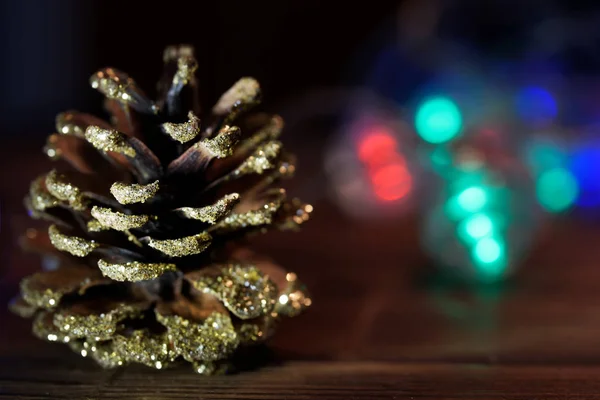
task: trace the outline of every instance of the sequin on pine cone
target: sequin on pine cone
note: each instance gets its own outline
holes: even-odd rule
[[[22,280],[20,295],[9,305],[12,311],[25,318],[33,317],[33,334],[44,340],[64,343],[83,356],[91,358],[107,369],[135,362],[159,369],[178,363],[189,363],[197,373],[223,372],[237,350],[267,341],[282,318],[295,316],[312,303],[308,294],[295,275],[245,247],[247,237],[271,230],[294,230],[308,218],[313,206],[289,198],[278,183],[294,173],[294,159],[278,140],[284,124],[280,116],[247,112],[261,101],[260,85],[252,78],[242,78],[223,94],[211,111],[203,113],[198,101],[195,54],[190,46],[170,46],[164,51],[164,74],[158,85],[159,99],[152,102],[128,75],[111,67],[99,71],[90,78],[90,85],[104,95],[110,122],[72,110],[56,116],[56,132],[49,137],[44,150],[56,163],[55,168],[34,180],[25,201],[30,217],[50,222],[47,231],[29,229],[21,241],[24,248],[57,261],[57,269],[37,273]]]

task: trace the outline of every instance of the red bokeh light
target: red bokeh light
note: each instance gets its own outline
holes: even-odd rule
[[[393,134],[384,128],[370,129],[361,139],[357,146],[358,156],[361,161],[365,164],[373,191],[377,198],[384,201],[393,201],[401,199],[410,193],[412,186],[412,178],[406,166],[405,160],[403,156],[398,150],[398,143]]]
[[[363,137],[358,146],[358,156],[361,161],[367,164],[371,164],[380,160],[397,154],[397,143],[394,137],[385,131],[381,130],[373,130]]]
[[[385,201],[390,201],[397,200],[404,197],[409,193],[412,186],[412,180],[410,175],[404,164],[392,164],[378,168],[370,175],[375,194],[381,199]]]

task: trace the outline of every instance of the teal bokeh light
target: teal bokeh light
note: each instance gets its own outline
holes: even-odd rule
[[[472,257],[480,278],[486,280],[495,280],[503,276],[506,271],[506,263],[505,246],[498,238],[492,237],[484,237],[475,244],[472,249]]]
[[[446,215],[452,220],[456,221],[461,220],[474,213],[481,211],[489,202],[489,196],[486,190],[482,187],[478,185],[473,185],[461,190],[457,195],[450,197],[447,201],[445,206],[446,210]]]
[[[579,190],[577,182],[575,178],[568,170],[561,168],[555,168],[544,172],[538,177],[536,187],[536,192],[539,203],[550,212],[560,212],[566,210],[574,203],[578,196]]]
[[[495,238],[487,237],[482,239],[477,242],[474,248],[474,256],[478,262],[482,264],[486,264],[493,263],[499,260],[502,254],[502,247]]]
[[[462,127],[462,117],[459,109],[453,101],[444,97],[434,97],[424,101],[418,108],[415,120],[416,129],[420,137],[429,143],[438,144],[449,141],[458,136]]]
[[[477,186],[473,186],[466,189],[461,192],[458,196],[457,201],[459,206],[464,210],[468,212],[477,212],[486,205],[487,199],[487,195],[483,188]]]
[[[494,231],[498,228],[496,225],[494,220],[486,213],[478,213],[470,216],[461,221],[457,227],[457,232],[459,237],[464,244],[469,246],[474,244],[482,238],[492,235]]]
[[[476,214],[469,218],[465,222],[465,232],[471,237],[475,239],[483,238],[491,233],[493,228],[493,223],[490,217],[485,214]]]

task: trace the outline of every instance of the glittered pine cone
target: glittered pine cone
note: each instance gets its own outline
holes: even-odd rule
[[[209,114],[200,112],[195,74],[197,64],[190,46],[167,47],[164,55],[165,73],[158,86],[158,102],[151,101],[127,75],[113,68],[102,69],[91,77],[91,86],[103,93],[111,124],[90,115],[73,111],[58,115],[56,122],[57,133],[50,136],[44,152],[56,162],[56,168],[33,181],[25,203],[32,217],[51,222],[47,232],[29,230],[21,242],[26,249],[40,252],[54,267],[27,277],[21,283],[21,293],[10,306],[20,316],[33,317],[33,333],[44,340],[64,342],[82,355],[93,358],[105,368],[136,362],[160,369],[179,361],[190,362],[200,374],[221,371],[238,349],[266,341],[281,318],[295,316],[312,302],[294,273],[287,273],[270,261],[251,252],[246,246],[247,237],[273,229],[290,230],[307,220],[312,206],[288,199],[277,183],[294,172],[293,159],[278,140],[283,124],[280,116],[246,112],[260,101],[260,87],[253,78],[242,78],[223,94]]]

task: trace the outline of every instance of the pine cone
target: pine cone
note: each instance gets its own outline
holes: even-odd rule
[[[57,133],[50,136],[44,152],[58,163],[55,169],[33,181],[25,203],[32,217],[51,222],[47,233],[29,230],[21,242],[25,248],[51,257],[56,267],[27,277],[21,283],[21,295],[12,302],[11,309],[23,317],[34,317],[33,334],[45,340],[62,342],[106,368],[136,362],[160,369],[182,359],[192,364],[198,373],[211,373],[222,369],[238,349],[266,341],[281,317],[293,317],[312,302],[294,274],[287,272],[244,247],[246,237],[273,229],[292,230],[308,219],[312,206],[287,198],[284,190],[273,186],[294,172],[293,160],[277,139],[284,125],[280,116],[245,112],[260,101],[260,87],[253,78],[242,78],[229,89],[206,116],[200,117],[193,48],[175,45],[164,52],[165,72],[158,86],[159,100],[154,104],[127,75],[113,68],[102,69],[91,77],[91,86],[102,93],[111,118],[110,124],[93,116],[73,111],[60,114],[56,121]]]

